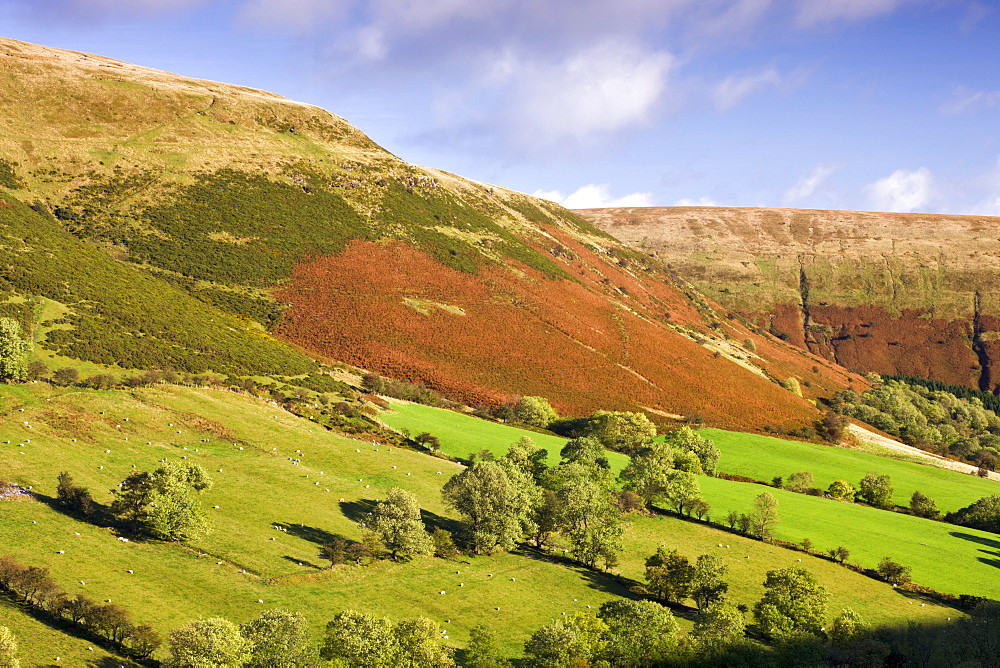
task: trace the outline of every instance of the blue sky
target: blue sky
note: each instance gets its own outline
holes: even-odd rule
[[[99,54],[181,74],[262,88],[322,107],[346,118],[400,158],[555,200],[572,207],[690,204],[881,210],[1000,215],[1000,2],[991,0],[379,0],[0,0],[0,33],[5,37]]]

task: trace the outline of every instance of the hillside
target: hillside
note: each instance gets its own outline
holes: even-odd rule
[[[417,380],[472,405],[496,405],[522,394],[547,396],[563,414],[608,409],[645,409],[658,417],[698,414],[713,424],[749,429],[801,427],[819,417],[810,399],[865,382],[841,368],[746,327],[734,316],[642,253],[623,246],[579,216],[543,200],[402,162],[338,116],[270,93],[179,76],[90,55],[0,39],[0,263],[12,269],[0,276],[0,314],[17,316],[39,341],[37,356],[55,365],[72,360],[129,368],[173,367],[179,371],[292,377],[318,371],[314,359],[348,364],[398,378]],[[777,384],[798,377],[806,401]]]
[[[62,590],[124,605],[136,619],[163,634],[196,617],[222,616],[241,623],[272,607],[304,612],[315,638],[336,611],[349,607],[398,619],[422,614],[448,629],[448,645],[462,647],[476,623],[502,625],[504,654],[516,657],[533,629],[562,614],[596,609],[603,601],[632,596],[627,587],[643,579],[644,559],[663,543],[690,556],[717,552],[729,566],[732,601],[749,605],[761,596],[766,571],[798,564],[809,568],[831,592],[830,615],[850,606],[875,625],[902,626],[908,622],[937,623],[961,614],[912,592],[898,590],[824,559],[671,517],[632,515],[627,522],[620,577],[609,576],[527,548],[490,557],[457,556],[452,560],[420,556],[411,562],[329,567],[319,548],[336,534],[358,541],[364,513],[394,485],[417,495],[427,524],[457,530],[458,518],[442,503],[440,488],[460,465],[412,451],[348,438],[324,430],[261,399],[211,388],[162,385],[133,391],[56,388],[42,383],[0,387],[0,413],[5,443],[0,443],[0,469],[7,480],[32,489],[33,499],[0,500],[0,553],[49,570]],[[215,484],[200,497],[216,531],[186,544],[137,539],[120,542],[121,526],[83,520],[55,504],[57,474],[67,470],[104,505],[111,501],[110,489],[131,472],[181,459],[204,466]],[[3,605],[0,617],[22,640],[23,666],[52,665],[56,656],[84,665],[105,655],[87,653],[87,643],[25,615],[22,608]],[[975,542],[934,535],[938,558],[963,566],[943,574],[924,568],[921,577],[939,576],[931,584],[956,593],[996,594],[988,562],[976,562],[989,538]],[[790,537],[807,530],[823,549],[813,525],[816,506],[838,506],[833,537],[861,551],[843,528],[866,518],[866,541],[879,534],[884,512],[799,495],[781,494]],[[713,505],[743,508],[761,487],[704,477]],[[466,416],[441,410],[429,423],[430,409],[411,416],[414,431],[453,422],[455,433],[468,432],[470,439],[453,445],[465,452],[479,445]],[[497,451],[528,432],[484,422],[490,443]],[[909,558],[908,535],[897,532],[895,557]],[[937,527],[949,527],[901,516],[898,522]],[[691,629],[692,615],[678,611],[682,628]],[[978,538],[982,533],[964,529],[962,534]]]
[[[669,208],[588,210],[577,212],[621,241],[661,259],[712,299],[792,343],[856,371],[919,376],[991,391],[1000,387],[1000,292],[996,289],[1000,281],[1000,218],[817,210],[673,207]]]

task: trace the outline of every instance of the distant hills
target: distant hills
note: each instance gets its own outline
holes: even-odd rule
[[[713,291],[711,300],[648,253],[624,245],[584,218],[544,200],[405,163],[329,112],[266,92],[179,76],[95,56],[2,39],[0,45],[0,235],[0,315],[13,315],[36,334],[38,356],[54,365],[73,359],[114,366],[221,372],[236,376],[296,376],[317,371],[317,362],[347,364],[427,385],[470,404],[495,405],[522,394],[547,396],[562,413],[579,414],[599,408],[645,410],[659,421],[697,415],[715,424],[752,429],[802,426],[820,417],[811,399],[864,381],[818,355],[803,352],[738,316],[740,309]],[[805,399],[780,385],[795,377]]]
[[[578,213],[632,247],[657,256],[714,301],[794,344],[856,371],[912,375],[989,391],[1000,388],[1000,217],[813,210],[675,207],[590,210]]]

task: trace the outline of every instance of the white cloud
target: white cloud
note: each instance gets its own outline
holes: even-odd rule
[[[757,72],[728,76],[714,88],[712,95],[713,99],[718,109],[725,111],[737,105],[749,96],[769,88],[786,89],[801,85],[807,75],[805,70],[799,69],[783,74],[774,67],[770,67]]]
[[[803,177],[785,192],[783,199],[786,204],[794,204],[812,196],[816,189],[825,182],[828,177],[838,170],[842,166],[833,164],[819,164],[810,174]]]
[[[589,184],[581,187],[566,197],[561,192],[540,190],[533,192],[534,196],[553,201],[571,209],[605,208],[618,207],[648,207],[654,205],[653,196],[651,192],[636,192],[617,198],[611,196],[609,184]]]
[[[912,171],[900,169],[888,176],[871,183],[865,188],[865,192],[876,209],[882,211],[911,212],[926,205],[931,198],[933,183],[933,174],[926,168],[922,168]]]
[[[689,198],[683,198],[677,201],[673,206],[681,206],[688,207],[692,206],[699,207],[707,207],[720,206],[717,202],[708,197],[703,196],[697,200],[687,199]]]
[[[820,24],[836,22],[853,22],[888,15],[905,5],[918,3],[923,0],[798,0],[796,10],[796,21],[800,27],[813,27]]]
[[[513,112],[509,119],[513,130],[526,143],[554,143],[564,139],[589,140],[593,135],[611,133],[645,121],[665,90],[674,58],[667,52],[645,50],[633,44],[616,40],[606,42],[584,49],[553,65],[548,65],[522,61],[513,66],[507,63],[511,88],[506,103]]]
[[[976,91],[963,87],[958,87],[954,92],[951,98],[942,105],[941,111],[946,114],[974,113],[1000,107],[1000,90],[992,91],[980,90]]]

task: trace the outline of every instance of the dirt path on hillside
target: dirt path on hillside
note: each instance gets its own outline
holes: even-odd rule
[[[977,474],[978,468],[972,465],[947,459],[902,443],[873,432],[855,424],[849,424],[849,431],[861,441],[882,447],[897,452],[917,457],[932,465],[968,474]],[[988,476],[991,480],[1000,481],[1000,474],[991,471]]]

